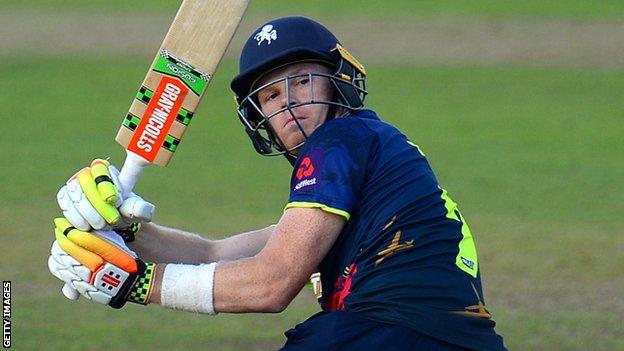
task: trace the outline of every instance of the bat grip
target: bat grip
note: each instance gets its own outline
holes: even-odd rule
[[[128,150],[126,158],[119,175],[119,180],[121,184],[122,188],[122,197],[125,199],[131,193],[135,186],[141,174],[147,165],[149,165],[149,162],[140,156]]]
[[[148,161],[136,154],[126,149],[127,153],[126,158],[119,175],[119,180],[121,184],[122,197],[125,199],[132,191],[145,167],[150,164]],[[79,293],[69,285],[66,283],[62,289],[63,294],[70,300],[77,300],[79,296]]]

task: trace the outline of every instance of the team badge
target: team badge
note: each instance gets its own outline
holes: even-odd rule
[[[268,45],[270,45],[272,41],[277,39],[277,32],[273,27],[272,25],[268,24],[262,28],[260,32],[257,33],[254,37],[254,39],[258,41],[258,45],[259,45],[266,40]]]

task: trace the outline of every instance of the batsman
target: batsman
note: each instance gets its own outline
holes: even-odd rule
[[[276,225],[217,240],[152,223],[153,205],[132,192],[126,196],[116,168],[99,158],[70,178],[56,196],[64,217],[55,219],[55,237],[48,263],[51,272],[86,298],[114,308],[122,308],[126,302],[156,304],[168,308],[206,314],[258,312],[271,313],[283,311],[313,275],[321,311],[287,332],[283,350],[504,350],[503,338],[495,332],[495,324],[485,302],[475,241],[468,224],[449,194],[440,186],[426,158],[417,144],[363,105],[366,95],[366,70],[325,26],[304,17],[286,17],[269,21],[253,32],[242,48],[239,73],[230,84],[238,102],[237,116],[257,153],[267,156],[282,156],[293,166],[288,200]]]

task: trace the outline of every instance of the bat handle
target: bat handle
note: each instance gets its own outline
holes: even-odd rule
[[[127,153],[126,158],[119,175],[119,180],[121,184],[122,188],[122,197],[125,198],[131,193],[135,186],[141,174],[146,166],[151,163],[140,156],[126,149]]]
[[[122,197],[125,199],[132,191],[145,167],[150,164],[148,161],[133,152],[126,150],[127,152],[126,158],[119,175],[119,180],[122,187]],[[62,289],[63,294],[70,300],[77,300],[79,297],[79,293],[69,285],[66,283]]]

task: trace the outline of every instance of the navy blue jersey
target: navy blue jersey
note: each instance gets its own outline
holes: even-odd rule
[[[440,340],[429,337],[408,327],[378,322],[356,314],[343,311],[322,311],[309,318],[304,322],[285,332],[287,340],[285,346],[278,351],[317,351],[321,350],[348,351],[366,351],[370,350],[397,351],[465,351],[469,349],[459,346],[450,344]]]
[[[323,291],[320,302],[323,309],[348,311],[377,321],[410,327],[419,332],[450,343],[480,350],[504,350],[502,338],[494,332],[495,324],[485,306],[479,272],[478,259],[472,235],[456,204],[440,186],[424,154],[395,127],[380,120],[373,111],[363,110],[352,115],[328,121],[315,130],[301,149],[291,179],[291,193],[286,207],[316,207],[345,217],[347,221],[337,240],[319,266]]]

